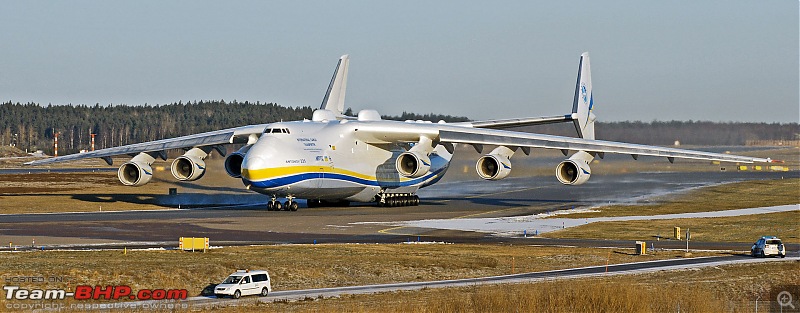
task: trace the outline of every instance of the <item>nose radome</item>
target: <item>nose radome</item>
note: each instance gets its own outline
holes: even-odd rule
[[[250,153],[248,153],[245,157],[241,165],[241,172],[242,178],[249,180],[253,180],[252,172],[266,167],[266,162],[263,158],[259,156],[255,156]]]

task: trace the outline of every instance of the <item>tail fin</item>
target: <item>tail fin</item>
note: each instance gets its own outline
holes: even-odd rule
[[[585,139],[595,139],[594,123],[596,116],[592,113],[593,105],[591,74],[589,56],[589,52],[584,52],[581,56],[573,104],[572,117],[579,136]]]
[[[344,103],[346,91],[348,69],[349,63],[349,55],[342,55],[340,58],[326,93],[323,99],[320,109],[324,110],[328,110],[335,113],[338,116],[342,114],[344,110]]]

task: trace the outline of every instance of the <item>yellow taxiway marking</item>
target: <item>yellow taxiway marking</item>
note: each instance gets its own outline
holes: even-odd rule
[[[525,208],[528,206],[517,206],[519,207],[514,207],[489,211],[476,213],[460,216],[449,218],[450,219],[460,219],[489,214],[523,208]],[[505,194],[516,192],[520,192],[544,188],[548,186],[541,186],[539,187],[534,187],[489,194],[476,195],[472,196],[464,197],[464,199],[468,199],[481,198],[481,197]],[[377,231],[380,233],[392,235],[399,235],[416,236],[427,237],[428,235],[397,233],[391,232],[391,231],[403,228],[411,228],[408,226],[397,226]],[[452,200],[441,200],[440,202],[448,202]]]
[[[407,226],[397,226],[399,227],[394,227],[381,230],[377,231],[380,233],[394,235],[409,235],[409,234],[391,233],[389,232],[396,229],[404,228]]]

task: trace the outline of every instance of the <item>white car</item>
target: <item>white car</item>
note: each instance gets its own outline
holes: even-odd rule
[[[764,236],[759,239],[751,248],[751,255],[763,257],[776,255],[781,257],[785,257],[786,253],[784,244],[782,242],[779,238],[772,236]]]
[[[236,299],[246,295],[255,295],[266,296],[272,291],[271,287],[270,278],[268,272],[263,270],[236,270],[238,271],[232,274],[221,283],[214,288],[214,293],[218,298],[222,298],[226,296],[230,296]]]

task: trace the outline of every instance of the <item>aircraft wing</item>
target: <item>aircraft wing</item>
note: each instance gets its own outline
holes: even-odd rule
[[[102,158],[111,166],[111,156],[122,155],[135,155],[142,152],[161,154],[165,160],[165,150],[173,149],[212,146],[224,144],[241,143],[253,143],[263,131],[267,124],[259,124],[221,130],[147,142],[109,148],[88,152],[44,159],[34,161],[25,163],[25,165],[39,165],[69,161],[90,158]]]
[[[461,123],[456,123],[453,125],[470,126],[476,128],[485,128],[500,129],[504,128],[547,124],[567,122],[573,122],[574,120],[573,114],[566,114],[568,115],[563,115],[547,117],[519,118],[509,119],[490,120]]]
[[[589,153],[602,155],[606,153],[629,154],[635,159],[642,155],[647,156],[667,157],[671,163],[676,158],[719,161],[748,163],[761,162],[774,162],[768,159],[706,152],[627,143],[558,136],[487,129],[473,129],[460,130],[446,129],[439,130],[439,140],[443,142],[469,144],[474,146],[493,145],[510,147],[559,149],[563,151],[585,151]]]

